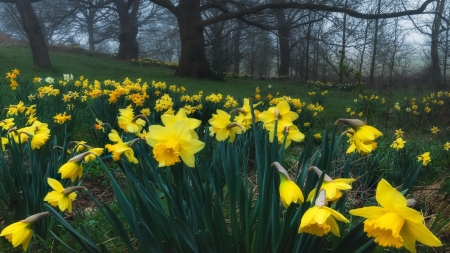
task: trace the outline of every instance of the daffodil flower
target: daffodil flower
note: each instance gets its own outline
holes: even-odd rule
[[[322,236],[329,233],[330,231],[335,235],[340,237],[339,226],[336,221],[337,220],[347,223],[349,223],[349,220],[345,218],[342,214],[326,206],[326,189],[321,189],[315,201],[315,205],[307,210],[304,214],[301,219],[300,225],[298,233],[306,232],[318,236]]]
[[[334,123],[342,122],[352,127],[353,131],[347,131],[344,133],[350,134],[352,139],[351,145],[354,145],[354,148],[347,150],[347,153],[351,153],[350,151],[355,149],[359,152],[363,154],[367,154],[372,152],[377,146],[374,140],[383,135],[380,131],[374,127],[367,125],[363,121],[356,119],[339,119]]]
[[[211,126],[212,126],[211,130],[216,134],[216,139],[219,141],[223,141],[229,138],[230,138],[229,141],[232,142],[235,140],[237,134],[241,134],[242,132],[241,126],[237,123],[232,123],[230,120],[231,116],[223,110],[217,109],[217,114],[212,114],[212,118],[208,121]]]
[[[279,125],[287,125],[292,124],[292,122],[298,118],[298,114],[294,112],[290,111],[290,107],[288,102],[283,100],[276,105],[276,107],[270,107],[267,111],[261,112],[258,116],[260,121],[264,122],[265,125],[273,122],[277,120]]]
[[[391,147],[397,150],[397,151],[403,148],[404,148],[404,146],[406,142],[407,141],[405,141],[400,137],[401,138],[397,138],[390,147]]]
[[[0,236],[5,236],[8,241],[12,243],[13,247],[15,248],[21,245],[24,251],[27,251],[33,235],[33,231],[31,228],[34,223],[41,218],[50,214],[47,212],[42,212],[44,213],[39,213],[28,217],[27,219],[19,221],[7,226],[1,231]]]
[[[139,140],[139,138],[129,142],[124,143],[119,136],[117,131],[113,129],[111,133],[108,134],[109,139],[114,142],[116,142],[116,144],[106,144],[105,146],[108,150],[108,151],[112,153],[113,158],[114,162],[120,160],[120,155],[123,154],[127,157],[130,162],[134,163],[138,163],[138,161],[134,155],[134,150],[130,147],[132,143],[133,143],[138,140]]]
[[[189,125],[185,120],[178,120],[169,127],[165,127],[158,125],[153,125],[149,127],[149,132],[146,136],[146,140],[149,145],[153,147],[153,155],[158,162],[160,167],[165,166],[169,166],[181,161],[180,157],[188,167],[195,167],[195,159],[194,154],[202,150],[205,144],[192,136],[190,132]]]
[[[10,118],[2,120],[0,122],[0,128],[1,126],[3,130],[8,130],[12,127],[13,127],[15,123],[14,122],[14,118]]]
[[[376,243],[384,247],[391,247],[400,248],[403,246],[410,252],[416,252],[415,243],[417,241],[429,246],[437,247],[442,245],[441,241],[433,235],[429,229],[424,224],[424,220],[420,212],[408,207],[406,198],[397,190],[390,185],[385,179],[381,179],[376,190],[376,199],[380,206],[373,206],[350,210],[350,214],[367,218],[364,222],[364,230],[369,237],[374,237]]]
[[[120,115],[118,118],[118,123],[120,128],[127,132],[134,133],[139,133],[142,129],[142,127],[146,125],[146,121],[141,118],[147,119],[144,115],[140,115],[134,116],[133,110],[130,104],[129,106],[124,109],[119,109]]]
[[[280,179],[279,191],[280,195],[281,202],[282,202],[284,207],[287,208],[289,207],[291,203],[301,204],[304,200],[304,197],[299,187],[295,182],[291,180],[287,172],[278,162],[274,162],[273,164],[278,171],[279,171]]]
[[[61,179],[70,178],[73,183],[77,177],[81,178],[83,173],[82,160],[87,156],[91,154],[91,153],[92,152],[88,151],[73,157],[66,163],[59,168],[58,173],[61,173]]]
[[[321,189],[325,189],[326,191],[326,201],[337,201],[342,196],[342,192],[340,192],[344,190],[348,190],[352,189],[351,183],[352,183],[356,180],[352,178],[341,178],[333,179],[326,174],[325,174],[323,183],[322,184],[320,188]],[[315,192],[316,194],[316,189],[314,189],[308,194],[307,201],[311,201],[314,196]],[[320,178],[322,173],[322,171],[318,168],[312,165],[311,169],[313,169]]]
[[[299,142],[302,142],[306,136],[302,133],[301,133],[297,126],[290,124],[288,125],[277,125],[277,133],[278,143],[281,144],[283,143],[285,138],[286,138],[285,147],[286,148],[290,147],[291,141]],[[270,131],[269,132],[269,141],[272,143],[274,139],[275,124],[271,123],[265,126],[266,130]]]
[[[403,132],[401,128],[396,130],[395,129],[395,134],[397,138],[402,138],[404,134],[404,130]]]
[[[431,162],[430,152],[427,152],[423,153],[424,154],[418,156],[418,161],[422,161],[423,165],[423,166],[427,166],[429,162]]]
[[[67,211],[72,214],[72,202],[76,199],[77,195],[74,191],[80,189],[85,189],[87,188],[81,186],[77,186],[69,187],[65,189],[60,182],[54,179],[48,177],[47,181],[49,185],[53,190],[52,192],[47,193],[43,201],[47,201],[50,205],[54,206],[58,206],[61,211],[69,210]]]

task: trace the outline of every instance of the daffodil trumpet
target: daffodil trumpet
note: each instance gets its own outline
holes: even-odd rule
[[[349,223],[349,220],[345,218],[342,214],[331,208],[327,207],[326,191],[325,189],[321,189],[315,201],[315,205],[307,210],[302,217],[298,231],[299,234],[304,232],[315,235],[320,237],[331,232],[335,235],[339,237],[340,235],[340,229],[338,224],[336,220],[343,221],[341,222]]]

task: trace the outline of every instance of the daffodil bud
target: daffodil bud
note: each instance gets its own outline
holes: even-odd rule
[[[228,129],[230,129],[234,127],[240,127],[238,128],[243,129],[243,127],[238,123],[234,122],[234,123],[229,124],[225,127]]]
[[[311,166],[310,169],[313,169],[315,171],[319,178],[320,178],[323,172],[317,167],[315,166]],[[333,179],[326,174],[325,173],[324,180],[326,182],[333,182]]]
[[[77,190],[83,190],[87,191],[88,189],[86,187],[82,186],[74,186],[66,188],[65,187],[64,191],[61,192],[66,195],[71,193]]]
[[[417,204],[417,200],[413,199],[407,199],[407,206],[409,207],[413,207]]]
[[[81,162],[84,158],[86,156],[90,154],[92,154],[96,155],[95,153],[88,151],[83,153],[82,153],[73,157],[69,160],[67,161],[69,162],[73,162],[77,163]]]
[[[337,123],[342,122],[348,125],[353,128],[356,128],[362,126],[366,124],[364,121],[357,119],[347,119],[341,118],[336,121],[335,124],[339,124]]]
[[[272,165],[273,167],[274,165],[276,169],[281,173],[285,175],[288,180],[291,180],[288,174],[288,173],[284,167],[280,166],[282,165],[277,162],[273,162]]]
[[[50,213],[46,211],[47,212],[43,212],[32,215],[21,221],[24,222],[29,223],[33,223],[44,217],[49,215]]]
[[[319,192],[319,193],[315,201],[315,206],[319,207],[320,209],[323,205],[324,207],[327,203],[326,198],[326,191],[325,189],[321,189]]]
[[[242,113],[246,111],[242,108],[237,108],[229,112],[230,116],[231,115],[235,113]]]
[[[135,145],[135,144],[141,140],[141,138],[136,138],[132,140],[129,146],[130,148]]]
[[[141,114],[137,115],[132,119],[132,122],[134,122],[138,119],[140,118],[146,120],[148,122],[149,121],[147,117],[145,115]]]

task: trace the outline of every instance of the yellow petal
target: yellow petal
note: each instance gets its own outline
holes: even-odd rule
[[[64,191],[64,188],[60,182],[52,178],[48,178],[47,181],[50,187],[54,190],[60,192]]]
[[[426,245],[434,247],[438,247],[442,246],[442,242],[422,223],[418,223],[406,222],[405,225],[409,232],[415,238],[420,242]]]
[[[349,213],[354,216],[358,216],[363,217],[369,219],[376,219],[389,212],[387,209],[381,207],[375,206],[369,206],[371,207],[366,207],[350,210]]]
[[[330,208],[326,206],[321,207],[325,209],[326,209],[334,218],[340,221],[347,223],[349,223],[349,220],[345,218],[342,214],[333,209]]]
[[[328,210],[322,207],[323,208],[318,208],[318,210],[316,214],[314,219],[316,223],[321,224],[325,223],[325,222],[330,215],[330,211],[329,213]]]
[[[309,208],[304,214],[301,219],[300,229],[301,228],[305,226],[306,226],[314,221],[316,215],[319,210],[320,209],[316,206]]]
[[[385,208],[391,211],[395,211],[394,205],[399,207],[403,206],[405,207],[407,206],[406,199],[403,195],[390,185],[385,179],[381,179],[379,183],[378,184],[376,191],[376,199],[379,204]]]
[[[339,237],[340,237],[340,230],[338,225],[336,221],[333,216],[329,216],[327,220],[326,219],[326,223],[330,225],[330,229],[331,229],[330,231],[335,235]]]

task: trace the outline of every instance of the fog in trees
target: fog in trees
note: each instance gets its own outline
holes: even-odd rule
[[[175,74],[184,77],[209,78],[224,78],[228,73],[245,74],[254,78],[278,78],[305,81],[366,82],[369,86],[380,87],[406,86],[411,84],[432,85],[441,88],[448,85],[449,30],[450,10],[447,0],[431,0],[418,2],[377,0],[361,1],[356,0],[311,2],[276,0],[266,1],[252,0],[238,1],[181,0],[177,1],[147,0],[3,0],[1,4],[2,21],[0,31],[6,36],[36,48],[59,45],[78,47],[94,52],[113,54],[121,59],[128,60],[147,57],[168,62],[179,62]],[[35,66],[52,66],[45,59],[46,50],[35,50],[43,53],[33,56]],[[23,22],[34,15],[36,22]]]

